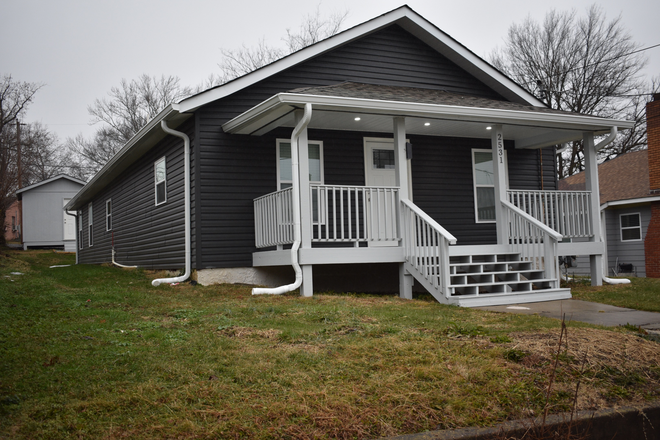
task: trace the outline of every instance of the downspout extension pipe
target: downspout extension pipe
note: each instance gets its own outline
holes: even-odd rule
[[[291,138],[292,178],[292,189],[294,228],[294,242],[291,249],[291,263],[294,269],[296,277],[294,283],[274,288],[252,288],[252,295],[267,294],[281,294],[293,291],[301,286],[302,282],[302,271],[298,261],[298,250],[300,246],[302,233],[301,228],[300,193],[299,168],[298,141],[300,134],[307,126],[311,119],[312,111],[312,107],[311,103],[306,103],[303,116],[294,129]]]
[[[115,261],[115,257],[116,253],[114,245],[114,229],[112,232],[112,252],[111,250],[112,258],[112,264],[122,268],[137,268],[137,266],[133,266],[123,265]]]
[[[185,133],[174,130],[168,127],[166,121],[162,119],[161,128],[167,133],[182,138],[184,142],[184,199],[185,207],[184,211],[185,223],[185,273],[181,276],[177,277],[156,279],[152,281],[152,285],[156,287],[163,283],[176,283],[185,281],[191,276],[191,257],[190,214],[190,142],[189,138]]]
[[[610,135],[605,139],[595,146],[595,150],[598,151],[605,147],[609,144],[616,138],[618,133],[618,129],[616,126],[612,126],[610,131]],[[629,284],[632,282],[628,279],[615,279],[604,276],[603,275],[602,280],[609,284]],[[607,269],[608,268],[604,267],[605,271],[603,272],[607,273]],[[606,266],[605,262],[603,260],[603,265]]]

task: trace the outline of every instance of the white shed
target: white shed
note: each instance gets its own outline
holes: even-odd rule
[[[75,216],[66,213],[63,208],[84,185],[84,181],[65,175],[59,175],[49,179],[36,183],[21,189],[16,192],[18,199],[22,200],[23,244],[24,249],[39,247],[62,247],[67,251],[75,252],[76,228]]]

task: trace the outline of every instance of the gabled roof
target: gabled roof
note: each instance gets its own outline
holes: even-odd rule
[[[16,192],[17,195],[26,191],[28,191],[47,184],[53,182],[57,180],[64,179],[84,186],[86,182],[81,180],[64,174],[60,174],[51,178],[33,184],[18,190]]]
[[[651,200],[639,200],[653,198],[658,196],[650,193],[648,158],[648,149],[624,154],[602,163],[598,167],[598,172],[600,192],[600,204],[618,205],[618,202],[636,203]],[[585,171],[559,181],[559,191],[585,191]]]
[[[547,107],[542,102],[504,74],[471,51],[406,5],[405,5],[302,49],[252,72],[221,85],[184,99],[177,104],[177,109],[182,112],[192,111],[204,105],[232,94],[269,77],[305,61],[323,54],[387,27],[396,24],[440,53],[508,100],[538,107]]]

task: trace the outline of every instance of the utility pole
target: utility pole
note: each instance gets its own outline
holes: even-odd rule
[[[22,187],[22,175],[21,152],[20,128],[21,124],[17,118],[16,120],[17,142],[17,168],[18,188],[21,189]]]

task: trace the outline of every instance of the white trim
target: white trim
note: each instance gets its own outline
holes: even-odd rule
[[[154,191],[155,189],[154,196],[155,206],[159,206],[167,202],[167,166],[166,155],[154,161]],[[162,162],[164,165],[164,178],[158,181],[157,170],[158,165]],[[164,198],[160,203],[158,200],[158,185],[162,183],[164,186]]]
[[[78,210],[77,223],[78,221],[78,247],[81,251],[83,248],[83,224],[82,226],[83,218],[83,212],[82,210]]]
[[[88,247],[93,247],[93,202],[88,203]]]
[[[111,198],[106,200],[105,206],[106,216],[106,231],[111,231],[112,229],[112,200]]]
[[[631,199],[620,200],[614,201],[610,201],[605,203],[600,206],[600,210],[602,210],[615,206],[629,205],[641,203],[649,203],[653,202],[660,201],[660,196],[656,196],[654,197],[643,197]]]
[[[640,212],[633,212],[631,213],[623,213],[619,215],[619,221],[620,241],[625,243],[629,242],[633,242],[642,241],[642,221]],[[623,227],[622,222],[622,216],[632,216],[637,215],[639,221],[639,225],[635,226]],[[635,229],[639,230],[639,238],[631,239],[623,239],[623,233],[624,229],[629,230]]]
[[[482,224],[497,223],[497,218],[490,220],[479,220],[478,216],[477,193],[477,187],[483,187],[487,188],[492,187],[494,192],[494,209],[496,209],[498,201],[495,197],[495,188],[496,182],[493,180],[493,185],[477,184],[476,180],[475,165],[476,167],[475,158],[475,152],[484,153],[488,154],[492,158],[492,149],[472,148],[471,151],[471,160],[472,166],[471,171],[473,179],[473,193],[474,205],[475,223]],[[506,192],[509,188],[508,154],[506,149],[504,150],[505,166]],[[495,180],[495,174],[492,175]],[[493,163],[493,168],[496,166]]]
[[[521,101],[533,106],[545,107],[543,103],[485,61],[407,6],[403,6],[303,49],[225,84],[180,101],[178,107],[180,112],[189,112],[216,100],[223,98],[296,65],[391,25],[397,24],[441,53],[489,86],[513,101]]]
[[[485,108],[369,99],[288,93],[278,93],[222,125],[224,132],[232,133],[251,134],[252,131],[242,132],[243,128],[250,127],[254,118],[276,112],[281,105],[289,106],[293,109],[308,103],[312,104],[316,111],[330,110],[339,111],[359,111],[365,113],[386,115],[444,119],[472,122],[482,122],[490,124],[507,124],[523,126],[536,126],[546,128],[555,128],[567,130],[594,131],[606,133],[611,131],[612,125],[624,129],[631,128],[635,123],[631,121],[608,119],[591,116],[533,111]]]

